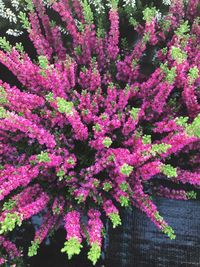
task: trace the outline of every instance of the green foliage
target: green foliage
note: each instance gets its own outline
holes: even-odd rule
[[[66,172],[62,169],[61,169],[55,174],[59,177],[59,181],[63,180],[65,173]]]
[[[119,198],[121,206],[124,207],[128,207],[130,205],[129,198],[124,196],[120,196]]]
[[[140,108],[135,108],[133,107],[130,112],[130,114],[133,120],[137,120],[138,119],[138,115],[140,110]]]
[[[103,190],[107,192],[112,189],[112,185],[108,182],[105,182],[103,185]]]
[[[84,17],[87,24],[93,24],[94,22],[94,18],[93,13],[89,4],[87,0],[83,0],[82,3]]]
[[[50,162],[50,159],[47,152],[43,152],[42,150],[41,154],[37,155],[37,159],[40,163],[43,162]]]
[[[160,66],[161,70],[165,73],[166,77],[165,76],[166,81],[167,81],[171,84],[173,84],[174,81],[176,76],[176,67],[171,67],[173,68],[169,69],[166,62],[165,64],[161,64]]]
[[[186,126],[186,133],[190,136],[195,136],[199,138],[200,138],[200,112],[195,119],[194,119],[192,123]]]
[[[151,154],[154,156],[159,155],[166,152],[170,147],[171,149],[171,145],[169,144],[162,143],[160,144],[153,144],[151,148]]]
[[[143,144],[151,144],[151,135],[144,135],[143,137],[142,135],[142,140]]]
[[[73,106],[74,108],[73,102],[66,101],[65,99],[58,97],[56,98],[57,102],[58,109],[60,113],[64,113],[68,115],[73,115]]]
[[[120,185],[120,189],[125,192],[127,191],[129,187],[127,182],[122,182]]]
[[[161,167],[161,172],[167,176],[169,178],[173,177],[177,177],[177,169],[172,166],[169,164],[162,164]]]
[[[162,232],[168,236],[171,240],[173,240],[177,237],[176,236],[173,229],[171,229],[173,228],[169,226],[165,226],[162,230]]]
[[[134,17],[133,19],[132,15],[129,19],[129,22],[131,26],[135,27],[139,24],[138,23]]]
[[[0,48],[6,51],[7,52],[11,52],[12,48],[11,43],[10,45],[9,41],[6,40],[6,37],[0,37]]]
[[[45,69],[47,69],[49,63],[47,58],[48,57],[41,55],[37,57],[39,58],[38,59],[40,68]]]
[[[109,217],[113,225],[113,228],[115,228],[120,225],[121,225],[121,219],[118,213],[113,213],[115,212],[111,213],[110,212]]]
[[[1,86],[0,87],[0,104],[6,104],[7,102],[6,96],[6,92],[4,88]]]
[[[101,255],[101,247],[96,243],[92,243],[91,247],[88,253],[88,259],[92,261],[92,262],[94,266],[100,257]]]
[[[150,8],[148,7],[144,9],[143,12],[143,19],[148,23],[150,23],[152,20],[156,15],[156,8],[154,7]]]
[[[68,164],[72,164],[72,166],[75,162],[73,158],[71,156],[67,161]]]
[[[49,92],[45,97],[47,101],[52,102],[54,101],[54,94],[51,92]]]
[[[31,257],[37,255],[37,251],[40,245],[40,240],[38,239],[34,240],[36,241],[31,241],[31,246],[29,248],[28,252],[28,256]]]
[[[195,67],[190,68],[188,75],[189,81],[191,83],[193,83],[199,76],[199,71],[197,66],[193,66]]]
[[[171,55],[173,59],[177,61],[178,64],[179,62],[179,64],[183,62],[187,57],[187,54],[178,47],[173,46],[171,49]]]
[[[24,53],[24,48],[21,42],[20,43],[16,43],[15,45],[15,49],[20,52],[23,53]]]
[[[28,10],[32,12],[33,11],[34,11],[33,1],[31,0],[25,0],[26,4]]]
[[[125,163],[121,166],[120,171],[121,173],[127,176],[131,176],[130,175],[133,170],[133,167],[129,165],[126,163]]]
[[[81,45],[79,45],[75,47],[74,50],[74,51],[77,56],[81,56],[82,54],[82,49]]]
[[[5,232],[12,231],[17,225],[20,226],[21,226],[22,222],[22,218],[19,213],[7,213],[5,218],[4,220],[0,222],[0,234],[7,233]]]
[[[101,131],[101,127],[98,123],[94,125],[93,128],[96,132],[100,132]]]
[[[0,120],[2,118],[6,118],[8,115],[6,111],[3,107],[0,107]]]
[[[194,191],[190,191],[186,193],[187,198],[190,199],[196,199],[197,197],[197,193]]]
[[[190,31],[190,26],[188,25],[188,21],[184,21],[175,32],[178,37],[184,37],[184,38],[188,36],[188,32]]]
[[[107,148],[109,148],[111,146],[112,142],[111,138],[109,137],[105,137],[102,143],[103,143],[103,145]]]
[[[175,120],[175,121],[178,126],[186,127],[187,125],[188,119],[190,118],[186,117],[180,116],[182,117],[177,117]]]
[[[69,259],[71,259],[73,255],[78,255],[80,253],[82,246],[78,239],[76,238],[70,238],[69,240],[64,243],[64,247],[61,249],[61,253],[62,252],[67,254]]]
[[[3,206],[3,210],[2,208],[3,211],[8,210],[12,210],[16,205],[16,201],[11,199],[10,200],[4,203]]]
[[[25,29],[29,30],[31,27],[27,16],[26,13],[25,13],[21,11],[20,10],[18,17],[21,23],[22,23],[22,27]]]

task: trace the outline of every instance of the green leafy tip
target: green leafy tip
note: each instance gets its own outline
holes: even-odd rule
[[[140,108],[135,108],[133,107],[130,112],[130,114],[133,120],[137,120],[138,119],[138,115],[140,110]]]
[[[0,48],[6,51],[7,52],[11,52],[12,48],[11,43],[10,45],[9,41],[6,40],[6,37],[0,37]]]
[[[7,95],[5,90],[1,85],[0,87],[0,104],[6,104],[8,102],[6,96]]]
[[[109,137],[105,137],[102,143],[106,148],[109,148],[111,146],[112,142],[111,138]]]
[[[187,198],[190,199],[196,199],[197,197],[197,193],[194,191],[190,191],[186,193]]]
[[[43,162],[50,162],[50,159],[47,152],[43,152],[42,150],[41,154],[37,155],[37,159],[40,163]]]
[[[113,225],[113,228],[115,228],[120,225],[121,225],[121,219],[118,213],[113,213],[115,212],[111,213],[108,215]]]
[[[192,123],[187,125],[186,128],[186,133],[190,136],[195,136],[199,138],[200,138],[200,112],[195,119],[194,119]]]
[[[16,201],[11,199],[10,200],[4,203],[3,206],[3,210],[2,208],[3,211],[8,210],[12,210],[16,205]]]
[[[168,236],[171,240],[173,240],[177,237],[176,236],[172,227],[168,226],[165,226],[162,230],[162,232]]]
[[[165,76],[166,82],[167,80],[170,84],[174,84],[173,83],[176,77],[176,67],[171,67],[173,68],[169,69],[166,63],[165,64],[161,64],[160,69],[161,67],[161,70],[165,73],[166,77]]]
[[[112,189],[112,185],[108,182],[105,182],[103,185],[103,190],[107,192]]]
[[[38,239],[34,240],[36,241],[31,241],[31,246],[29,248],[28,252],[28,256],[31,257],[37,255],[37,251],[38,251],[40,244],[40,240]]]
[[[20,226],[21,226],[22,222],[22,218],[20,214],[16,212],[17,213],[7,213],[5,219],[1,222],[0,223],[0,234],[7,233],[5,232],[12,231],[17,225]]]
[[[80,253],[82,246],[78,239],[76,238],[70,238],[69,240],[64,243],[64,247],[61,249],[61,253],[62,252],[67,254],[69,259],[71,259],[73,255],[78,255]]]
[[[187,58],[187,54],[178,47],[172,46],[171,51],[172,60],[173,59],[177,61],[177,63],[181,64],[179,63],[181,63]]]
[[[144,135],[142,138],[142,143],[145,144],[151,144],[151,135]]]
[[[128,207],[130,203],[129,200],[129,198],[124,196],[120,196],[119,199],[120,203],[122,207]]]
[[[56,98],[57,102],[58,109],[60,113],[64,113],[68,115],[73,115],[73,106],[74,108],[73,102],[66,101],[65,99],[58,97]]]
[[[8,117],[7,111],[2,107],[0,107],[0,118],[3,118],[1,119]]]
[[[163,153],[167,153],[166,152],[170,147],[171,149],[171,145],[169,144],[162,143],[160,144],[153,144],[151,148],[151,154],[154,156],[159,155]]]
[[[100,257],[101,255],[101,247],[96,243],[92,243],[91,247],[88,253],[88,259],[92,261],[91,262],[93,263],[94,266]]]
[[[190,68],[188,76],[190,84],[191,83],[193,83],[199,76],[199,71],[197,67],[197,66],[192,67],[194,68]]]
[[[181,117],[177,117],[175,120],[176,124],[179,126],[186,127],[187,125],[188,119],[190,118],[186,117],[182,117],[181,115]]]
[[[128,190],[129,186],[127,182],[122,182],[119,187],[120,187],[121,190],[125,192]]]
[[[84,17],[87,24],[93,24],[94,22],[94,20],[93,13],[89,4],[87,0],[83,0],[82,3]]]
[[[143,14],[143,18],[146,22],[150,23],[152,20],[156,15],[156,9],[155,7],[151,8],[148,7],[144,9]]]
[[[51,91],[50,93],[48,93],[45,97],[47,101],[52,102],[54,101],[54,95]]]
[[[48,57],[41,55],[37,57],[39,58],[38,59],[40,68],[45,69],[47,69],[49,63],[47,58]]]
[[[190,26],[188,25],[188,21],[183,22],[182,25],[181,23],[179,27],[175,32],[178,37],[187,37],[187,34],[190,30]]]
[[[177,177],[177,169],[172,166],[169,164],[162,164],[161,167],[161,172],[167,176],[169,178],[173,177]]]
[[[130,175],[133,170],[133,167],[129,165],[126,163],[125,163],[121,166],[120,171],[121,173],[127,176],[131,176]]]
[[[22,24],[23,28],[29,30],[31,27],[28,19],[26,13],[25,13],[21,11],[20,10],[18,17],[20,21]]]

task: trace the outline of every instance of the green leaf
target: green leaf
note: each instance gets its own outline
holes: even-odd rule
[[[120,171],[121,173],[127,176],[131,176],[130,175],[133,170],[133,167],[129,165],[126,163],[125,163],[121,166]]]
[[[186,37],[188,32],[190,31],[190,26],[188,25],[188,21],[183,22],[182,25],[181,23],[179,27],[175,32],[178,37]]]
[[[22,53],[24,52],[24,48],[21,42],[20,43],[16,43],[15,45],[15,49]]]
[[[167,176],[169,178],[173,177],[177,177],[177,169],[172,166],[169,164],[162,164],[161,167],[161,172]]]
[[[112,189],[112,185],[108,182],[105,182],[103,185],[103,190],[107,192]]]
[[[7,213],[5,218],[4,220],[0,222],[0,234],[7,233],[5,232],[12,231],[17,225],[20,226],[21,226],[22,222],[22,218],[20,214],[16,212],[17,213]]]
[[[175,119],[176,124],[179,126],[186,127],[187,125],[187,124],[189,117],[185,117],[182,116],[178,117]]]
[[[21,22],[24,29],[28,29],[28,31],[31,27],[28,19],[26,13],[25,13],[21,11],[20,10],[18,17],[20,21]]]
[[[118,213],[111,213],[108,215],[113,225],[113,228],[115,228],[120,225],[121,225],[121,219]]]
[[[191,83],[193,83],[199,76],[199,71],[197,67],[197,66],[192,67],[194,68],[190,68],[188,76],[190,84]]]
[[[0,118],[7,118],[8,116],[7,111],[2,107],[0,107]]]
[[[130,112],[130,114],[133,120],[137,120],[138,119],[138,115],[140,110],[140,108],[135,108],[133,107]]]
[[[73,255],[78,255],[80,253],[82,246],[78,239],[76,238],[70,238],[69,240],[64,243],[64,247],[61,249],[61,253],[62,252],[67,254],[69,259],[71,259]]]
[[[73,115],[73,106],[74,108],[73,102],[66,101],[65,99],[58,97],[56,98],[57,102],[58,109],[60,113],[64,113],[68,115]]]
[[[88,259],[92,261],[92,262],[94,266],[100,257],[101,255],[101,247],[96,243],[92,243],[91,247],[88,253]]]
[[[6,51],[7,52],[11,52],[12,48],[11,43],[10,45],[9,41],[6,40],[6,37],[0,37],[0,48]]]
[[[152,20],[156,15],[156,8],[154,7],[150,8],[148,7],[144,9],[143,12],[143,18],[146,22],[150,23]]]
[[[38,59],[40,68],[45,69],[47,69],[49,63],[47,58],[48,57],[41,55],[37,57],[39,58]]]
[[[109,137],[105,137],[102,143],[106,148],[109,148],[111,146],[112,142],[111,138]]]
[[[50,162],[50,159],[47,152],[43,152],[42,150],[41,154],[37,155],[37,160],[40,162]]]
[[[120,187],[121,190],[125,192],[128,190],[129,186],[127,182],[122,182],[119,187]]]
[[[186,126],[186,133],[190,136],[195,136],[199,138],[200,138],[200,112],[195,119],[194,119],[192,123]]]
[[[142,138],[142,143],[145,144],[151,144],[151,135],[144,135]]]
[[[94,22],[94,20],[93,13],[89,4],[87,0],[83,0],[82,3],[84,17],[87,24],[93,24]]]
[[[8,101],[6,97],[6,95],[7,95],[5,90],[1,85],[0,88],[0,104],[6,104]]]
[[[179,47],[172,46],[171,51],[171,55],[173,59],[177,61],[178,64],[179,62],[179,64],[183,62],[187,57],[187,56],[186,52],[182,51]]]
[[[194,191],[190,191],[186,193],[187,198],[190,199],[196,199],[197,197],[197,193]]]
[[[120,196],[119,198],[121,206],[126,207],[128,207],[130,203],[129,200],[129,198],[124,196]]]
[[[154,156],[158,155],[157,154],[159,155],[163,153],[167,153],[166,152],[170,147],[171,149],[171,145],[169,144],[162,143],[160,144],[153,144],[151,148],[151,154]]]
[[[37,251],[40,245],[40,240],[38,239],[34,240],[36,241],[31,241],[31,246],[29,248],[28,252],[28,256],[31,257],[37,255]]]
[[[168,236],[171,240],[173,240],[177,237],[176,236],[173,229],[171,229],[173,228],[169,226],[165,226],[162,230],[162,232]]]
[[[3,211],[8,210],[6,211],[11,210],[16,206],[16,201],[11,199],[10,200],[4,203],[3,206],[3,210],[2,208]]]

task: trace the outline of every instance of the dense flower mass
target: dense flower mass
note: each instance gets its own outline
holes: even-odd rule
[[[66,231],[66,241],[62,250],[70,258],[81,251],[84,238],[90,247],[88,257],[94,265],[100,257],[103,239],[104,218],[108,217],[115,227],[121,224],[120,207],[135,206],[145,213],[163,233],[174,239],[176,234],[159,213],[153,201],[154,195],[183,200],[196,198],[195,188],[200,185],[199,151],[200,133],[200,64],[200,27],[198,15],[198,1],[189,0],[187,4],[180,0],[164,1],[169,7],[169,11],[158,19],[158,13],[155,7],[148,7],[143,10],[141,18],[136,21],[130,13],[128,19],[136,37],[132,41],[121,39],[120,23],[125,23],[123,15],[137,7],[137,1],[121,1],[113,0],[101,6],[95,14],[95,1],[64,0],[50,1],[49,8],[59,16],[68,34],[63,36],[57,23],[49,18],[41,0],[27,0],[27,12],[21,13],[20,18],[37,52],[37,58],[32,59],[18,42],[13,48],[5,38],[0,38],[0,63],[16,76],[20,86],[12,86],[0,79],[0,247],[0,265],[4,264],[8,258],[12,260],[21,256],[15,245],[7,240],[7,234],[17,226],[22,227],[26,220],[37,214],[42,213],[43,221],[37,230],[34,239],[30,245],[28,255],[35,256],[40,245],[51,232],[63,226]],[[195,190],[175,189],[166,186],[173,183],[179,186],[190,184]],[[149,69],[145,71],[144,62],[145,55],[151,57]],[[98,16],[102,9],[102,20]]]

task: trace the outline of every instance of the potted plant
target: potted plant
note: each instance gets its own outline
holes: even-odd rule
[[[42,217],[42,223],[36,231],[28,252],[28,256],[35,256],[42,242],[60,228],[64,228],[66,232],[66,240],[61,251],[67,254],[69,259],[80,252],[85,241],[89,247],[88,259],[95,265],[100,257],[105,233],[106,216],[112,223],[114,228],[123,223],[123,215],[128,207],[135,207],[146,214],[162,233],[174,241],[176,234],[157,208],[153,199],[155,195],[177,199],[196,199],[196,193],[193,188],[183,187],[188,184],[198,188],[200,183],[199,160],[200,115],[199,94],[199,39],[198,1],[189,1],[186,5],[179,1],[173,1],[169,9],[160,14],[155,6],[144,6],[139,0],[136,6],[130,1],[122,1],[113,0],[101,4],[97,1],[49,1],[51,12],[56,19],[51,21],[41,0],[26,0],[26,11],[20,11],[20,19],[29,36],[37,53],[36,58],[30,58],[20,42],[12,46],[5,37],[0,37],[0,63],[16,76],[19,83],[18,87],[10,85],[8,81],[0,80],[0,136],[1,140],[0,203],[1,207],[0,220],[0,243],[2,247],[1,263],[5,265],[9,258],[13,264],[22,256],[13,242],[8,240],[10,233],[17,227],[23,228],[24,223],[39,213]],[[120,31],[120,25],[125,28],[128,22],[136,39],[125,38],[126,34]],[[67,36],[63,36],[57,23],[57,17],[67,29]],[[134,223],[132,213],[128,213],[130,223]],[[134,215],[143,218],[134,208]],[[133,263],[125,256],[129,267]],[[178,188],[172,188],[172,184],[179,184]],[[143,66],[150,59],[147,69]],[[113,261],[110,255],[108,266]],[[137,261],[138,267],[144,264]],[[130,231],[129,239],[133,237]]]

